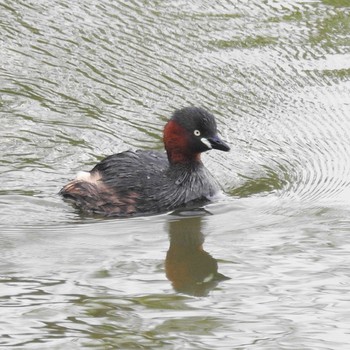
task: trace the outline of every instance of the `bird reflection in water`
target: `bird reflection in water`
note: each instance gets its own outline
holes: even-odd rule
[[[216,260],[210,254],[203,250],[204,236],[201,230],[202,221],[202,217],[183,217],[169,221],[169,232],[170,246],[166,256],[165,266],[167,278],[171,281],[174,289],[179,292],[195,296],[206,296],[213,289],[217,286],[219,282],[229,278],[218,272],[218,265]]]

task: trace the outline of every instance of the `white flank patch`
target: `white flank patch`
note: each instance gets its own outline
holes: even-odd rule
[[[90,182],[90,183],[94,183],[96,184],[101,178],[100,174],[97,172],[92,175],[90,172],[81,171],[79,172],[78,172],[76,176],[76,180]]]
[[[91,176],[90,172],[80,171],[79,171],[76,176],[76,180],[89,181],[90,181]]]

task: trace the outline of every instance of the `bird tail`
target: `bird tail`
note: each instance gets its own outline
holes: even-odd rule
[[[60,195],[65,199],[88,211],[93,211],[99,201],[99,197],[98,190],[96,184],[90,182],[78,180],[73,180],[66,185],[59,191],[59,195]]]

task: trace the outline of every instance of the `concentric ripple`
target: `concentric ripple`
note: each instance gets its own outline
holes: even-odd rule
[[[271,1],[193,0],[160,1],[138,0],[53,0],[49,1],[3,0],[0,4],[0,308],[0,347],[4,349],[198,349],[326,349],[349,350],[349,340],[350,120],[350,8],[348,0],[275,0]],[[208,152],[202,158],[228,194],[230,199],[209,205],[202,216],[187,211],[183,216],[165,215],[137,219],[113,220],[83,216],[56,196],[59,189],[80,170],[88,170],[103,156],[130,148],[162,149],[162,127],[172,111],[186,105],[199,105],[211,110],[217,118],[219,131],[232,147],[231,152]],[[165,262],[169,251],[170,263],[172,282],[166,279]],[[193,289],[208,292],[208,297],[194,297]],[[219,275],[231,278],[217,285]],[[182,239],[187,234],[196,239]]]
[[[325,44],[320,33],[336,26],[341,35],[345,35],[348,24],[343,14],[350,11],[344,8],[323,7],[324,13],[319,12],[319,4],[303,6],[295,4],[280,3],[278,7],[258,5],[258,14],[267,21],[262,23],[256,12],[249,18],[252,23],[259,23],[259,36],[256,25],[247,26],[247,22],[241,19],[237,20],[238,28],[243,27],[241,33],[245,38],[241,42],[237,39],[218,42],[223,50],[209,53],[207,64],[215,66],[213,75],[218,74],[228,84],[224,93],[234,101],[226,108],[231,119],[222,119],[235,147],[230,164],[224,167],[226,172],[232,171],[232,166],[237,170],[238,176],[222,179],[233,196],[245,196],[274,193],[285,199],[297,199],[310,202],[340,198],[345,199],[342,193],[349,189],[350,158],[349,129],[350,125],[349,112],[350,100],[349,65],[348,54],[343,41],[336,36],[329,36]],[[319,16],[318,21],[310,24],[310,16]]]
[[[161,136],[162,126],[173,109],[190,104],[201,105],[212,110],[217,117],[220,131],[233,147],[231,154],[210,154],[205,161],[228,193],[236,197],[273,194],[286,199],[297,198],[312,201],[337,197],[348,187],[349,161],[349,86],[348,21],[349,7],[314,2],[305,4],[297,1],[251,2],[244,4],[201,2],[180,2],[170,7],[165,3],[93,1],[74,4],[61,0],[52,5],[11,1],[1,5],[1,27],[3,40],[0,70],[3,166],[8,178],[1,191],[4,195],[29,193],[44,197],[56,193],[60,183],[79,170],[88,168],[100,157],[129,148],[162,148]],[[58,203],[51,207],[57,209],[57,219],[62,208]],[[2,201],[13,204],[11,197]],[[23,211],[28,200],[23,197]],[[40,204],[34,214],[43,209]]]

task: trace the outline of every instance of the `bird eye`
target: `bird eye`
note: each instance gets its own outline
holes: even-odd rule
[[[200,136],[200,134],[201,134],[199,130],[195,130],[194,133],[195,136]]]

